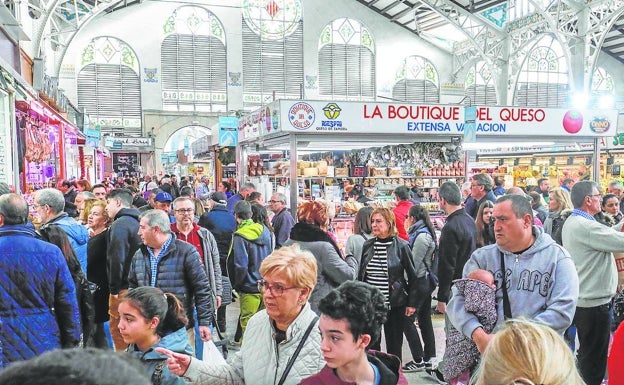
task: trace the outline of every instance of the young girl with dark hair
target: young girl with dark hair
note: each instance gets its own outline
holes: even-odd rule
[[[188,321],[183,307],[177,298],[171,293],[164,293],[158,288],[145,286],[136,288],[129,291],[124,295],[119,306],[120,319],[119,324],[119,329],[125,343],[130,344],[126,351],[141,360],[147,369],[147,373],[151,378],[153,385],[181,385],[185,384],[183,379],[171,373],[166,364],[167,356],[154,350],[157,347],[162,347],[178,353],[193,355],[193,350],[189,344],[185,326]]]

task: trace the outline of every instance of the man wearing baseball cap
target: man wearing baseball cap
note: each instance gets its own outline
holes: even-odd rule
[[[156,194],[153,205],[155,209],[159,209],[165,211],[168,215],[170,219],[170,223],[176,223],[176,219],[171,213],[171,206],[173,199],[171,194],[163,191]]]

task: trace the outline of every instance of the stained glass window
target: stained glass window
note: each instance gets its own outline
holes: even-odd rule
[[[488,64],[484,61],[477,61],[468,71],[464,80],[465,97],[464,104],[479,105],[497,105],[496,89],[495,88],[493,76]]]
[[[103,135],[121,133],[125,136],[140,136],[142,123],[141,104],[141,94],[139,64],[137,57],[133,49],[124,42],[113,37],[96,37],[82,50],[81,61],[81,68],[78,75],[78,106],[83,109],[95,120],[95,124],[101,126]]]
[[[558,107],[566,107],[569,103],[569,81],[568,64],[563,52],[561,45],[553,36],[548,35],[541,38],[527,56],[521,70],[516,86],[514,98],[514,105],[521,106]]]
[[[395,82],[392,95],[393,99],[400,101],[420,103],[439,103],[439,83],[438,72],[430,61],[420,56],[413,55],[404,59],[395,76]]]
[[[165,35],[161,48],[162,80],[162,93],[163,109],[178,111],[227,111],[227,80],[226,73],[227,63],[225,31],[223,25],[213,13],[201,7],[193,6],[183,6],[178,8],[166,20],[163,26],[163,31]]]
[[[350,100],[373,100],[375,96],[375,47],[373,37],[369,30],[358,21],[346,18],[340,18],[331,22],[322,30],[319,40],[319,94],[330,99],[338,97]]]

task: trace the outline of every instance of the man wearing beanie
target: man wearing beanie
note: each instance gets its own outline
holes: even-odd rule
[[[257,285],[258,281],[262,278],[259,272],[260,264],[272,251],[272,244],[269,230],[261,224],[253,222],[251,204],[246,201],[239,201],[234,208],[234,212],[238,226],[232,238],[232,246],[227,261],[227,267],[233,287],[240,295],[240,324],[243,335],[248,321],[259,309],[262,300],[262,296]]]

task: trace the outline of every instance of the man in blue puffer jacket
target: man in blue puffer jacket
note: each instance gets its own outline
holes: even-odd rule
[[[74,283],[63,255],[57,246],[37,239],[33,225],[27,222],[28,206],[24,199],[16,194],[0,195],[0,369],[16,361],[26,360],[50,350],[77,346],[80,341],[81,327]]]
[[[34,206],[42,222],[42,228],[50,224],[58,225],[67,235],[74,251],[83,271],[86,276],[87,270],[87,247],[89,239],[88,231],[86,227],[80,224],[63,211],[65,206],[65,200],[63,194],[58,190],[51,188],[46,188],[35,192],[34,197]]]

